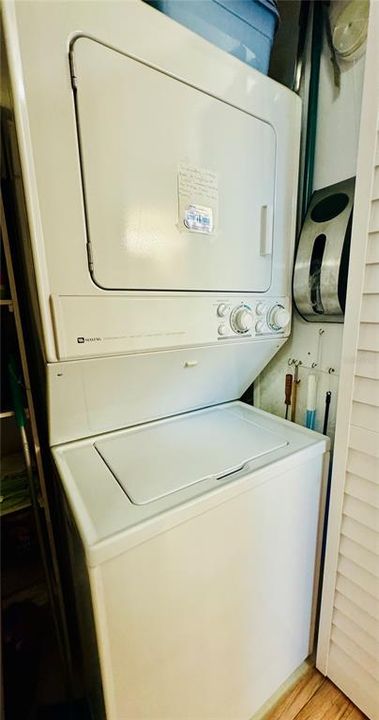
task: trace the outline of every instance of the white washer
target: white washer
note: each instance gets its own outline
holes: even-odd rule
[[[323,478],[328,459],[327,438],[236,402],[53,448],[53,454],[67,500],[71,559],[75,575],[75,592],[84,653],[87,690],[95,720],[104,718],[101,691],[102,680],[107,720],[211,720],[249,720],[311,652],[319,565],[320,513],[323,503]]]

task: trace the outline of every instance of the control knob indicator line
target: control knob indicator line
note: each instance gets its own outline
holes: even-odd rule
[[[279,331],[284,329],[288,324],[290,319],[290,315],[288,311],[280,304],[275,304],[271,309],[268,314],[267,319],[267,323],[270,328],[275,331]]]
[[[219,317],[223,317],[227,314],[228,310],[228,306],[226,304],[222,303],[218,306],[217,310],[217,314]]]
[[[230,319],[230,323],[232,328],[236,333],[240,334],[244,334],[248,332],[251,328],[253,324],[253,316],[251,308],[247,305],[240,305],[233,309]]]

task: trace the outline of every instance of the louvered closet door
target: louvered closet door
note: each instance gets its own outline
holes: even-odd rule
[[[317,667],[348,695],[372,720],[379,720],[379,81],[379,3],[371,1],[370,20],[363,98],[349,282],[342,356],[342,367],[337,416],[335,452],[317,661]]]

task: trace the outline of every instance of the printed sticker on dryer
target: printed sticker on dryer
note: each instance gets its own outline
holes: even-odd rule
[[[187,231],[206,234],[210,235],[215,233],[217,227],[218,207],[218,179],[217,175],[214,171],[182,163],[178,166],[178,205],[179,221],[178,226],[181,231]]]

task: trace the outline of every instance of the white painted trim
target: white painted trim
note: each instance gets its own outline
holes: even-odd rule
[[[14,2],[8,1],[4,2],[1,9],[7,50],[8,61],[12,90],[12,99],[23,180],[23,186],[27,210],[29,231],[35,242],[31,243],[39,298],[39,304],[44,328],[51,324],[51,318],[49,306],[46,300],[50,294],[45,252],[44,250],[43,233],[33,155],[28,112],[25,99],[23,69],[18,39],[17,22]],[[45,334],[45,346],[47,356],[52,360],[56,358],[56,353],[52,331]]]
[[[357,167],[354,214],[347,295],[336,425],[335,448],[327,543],[317,659],[317,667],[324,674],[328,674],[328,662],[332,617],[334,602],[345,480],[345,475],[350,427],[354,378],[365,270],[365,264],[369,226],[373,177],[373,159],[375,155],[379,100],[379,51],[379,2],[371,0],[362,105]]]

